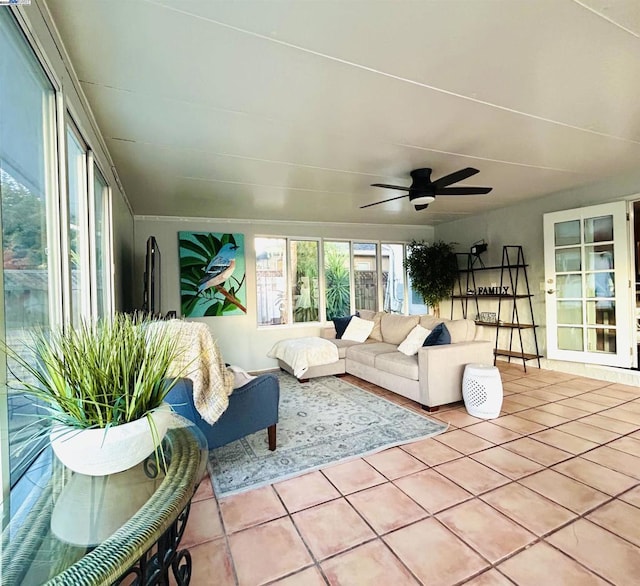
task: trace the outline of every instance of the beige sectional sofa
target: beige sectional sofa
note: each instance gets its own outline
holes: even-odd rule
[[[339,349],[339,359],[337,363],[309,368],[305,376],[309,378],[326,375],[348,373],[418,402],[426,408],[432,409],[441,405],[462,400],[462,378],[465,365],[470,363],[493,364],[493,341],[478,339],[476,324],[471,320],[445,320],[430,315],[420,316],[406,316],[376,312],[360,311],[360,318],[375,322],[374,328],[369,337],[364,343],[335,339],[335,328],[326,328],[321,335],[331,340]],[[398,346],[418,324],[431,331],[442,321],[451,335],[451,344],[420,347],[416,355],[408,356],[397,350]],[[290,371],[285,363],[279,362],[282,369]]]

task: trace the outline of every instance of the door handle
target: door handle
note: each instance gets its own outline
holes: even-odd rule
[[[548,289],[547,292],[548,294],[552,294],[556,292],[554,289]]]

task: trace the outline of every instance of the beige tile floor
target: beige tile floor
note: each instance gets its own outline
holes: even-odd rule
[[[450,423],[447,433],[217,501],[207,477],[195,497],[183,541],[193,557],[192,585],[324,585],[457,585],[635,585],[640,584],[640,389],[633,387],[531,368],[500,364],[505,396],[503,411],[498,419],[485,421],[469,416],[461,403],[428,415]],[[420,412],[418,405],[353,377],[345,379]]]

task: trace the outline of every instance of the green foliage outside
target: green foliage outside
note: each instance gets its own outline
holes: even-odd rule
[[[5,269],[41,269],[46,268],[46,227],[45,206],[41,197],[35,194],[12,178],[9,174],[3,171],[0,177],[2,209],[3,264]]]
[[[295,322],[304,322],[317,321],[319,314],[318,308],[319,304],[318,293],[318,243],[314,241],[295,241],[295,247],[292,251],[292,257],[295,253],[293,261],[296,271],[296,279],[293,293],[295,301],[293,316]]]
[[[327,321],[335,318],[349,315],[350,311],[350,287],[349,258],[348,253],[343,252],[336,247],[327,244],[325,258],[326,300]]]
[[[442,241],[431,243],[413,240],[408,246],[408,254],[405,260],[404,265],[409,274],[413,288],[423,299],[426,304],[435,308],[437,314],[440,301],[450,297],[454,285],[458,274],[457,260],[454,250],[455,243],[446,243]]]

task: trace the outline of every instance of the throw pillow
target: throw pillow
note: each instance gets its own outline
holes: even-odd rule
[[[234,374],[234,383],[233,388],[238,389],[257,377],[249,374],[245,370],[237,366],[231,365],[227,368]]]
[[[423,346],[442,345],[451,344],[451,337],[444,323],[440,323],[435,327],[424,341]]]
[[[364,342],[368,337],[374,326],[374,322],[362,319],[356,316],[353,316],[348,325],[341,339],[359,342]]]
[[[425,340],[431,331],[417,324],[398,347],[398,351],[399,351],[408,356],[415,355],[423,344]]]
[[[332,319],[336,332],[336,339],[341,339],[343,335],[353,316],[354,315],[342,317],[336,317]]]

